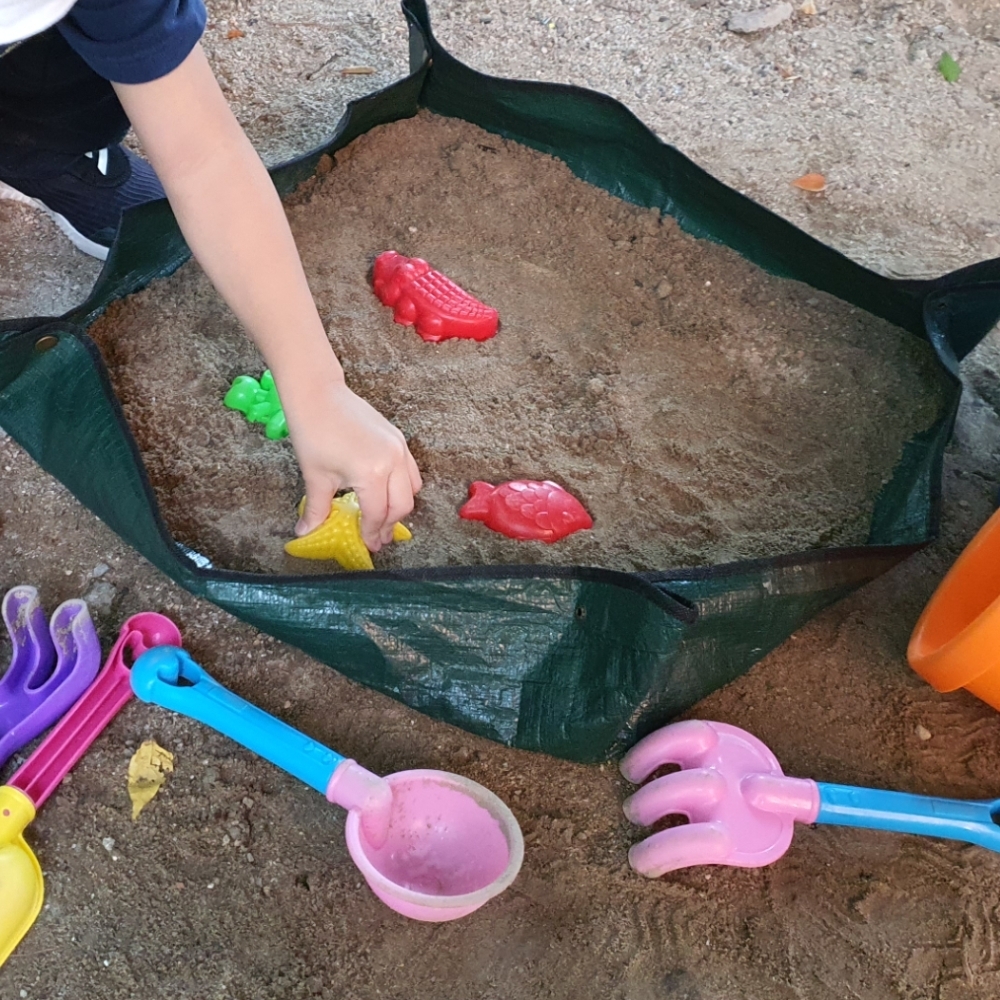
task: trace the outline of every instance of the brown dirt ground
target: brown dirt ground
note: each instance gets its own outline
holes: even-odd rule
[[[584,767],[498,748],[374,694],[171,586],[38,469],[11,440],[0,440],[0,586],[33,582],[50,608],[69,596],[88,595],[107,648],[127,614],[150,607],[175,617],[193,653],[233,689],[377,771],[427,765],[462,772],[489,785],[513,806],[528,839],[524,871],[510,891],[475,915],[452,925],[418,925],[391,914],[361,884],[342,843],[342,814],[309,790],[193,723],[136,703],[126,707],[27,833],[47,873],[47,909],[0,974],[1,1000],[332,998],[594,998],[708,1000],[990,1000],[1000,994],[997,936],[1000,860],[986,851],[929,840],[833,828],[801,829],[783,860],[761,871],[694,870],[651,883],[629,873],[624,858],[635,833],[619,815],[624,786],[611,767]],[[996,6],[985,2],[842,3],[755,40],[727,36],[722,25],[732,3],[667,0],[640,26],[630,6],[510,1],[500,8],[441,0],[433,9],[444,40],[462,56],[493,72],[588,83],[624,99],[646,120],[713,170],[838,247],[885,270],[940,271],[998,253],[995,132]],[[927,550],[819,616],[740,679],[689,713],[743,725],[770,743],[789,774],[968,798],[999,795],[1000,716],[965,694],[937,696],[905,667],[906,637],[937,581],[992,509],[1000,482],[1000,344],[994,334],[963,367],[970,386],[946,465],[942,538]],[[283,149],[322,75],[306,80],[290,54],[307,45],[313,72],[333,50],[342,62],[403,65],[396,5],[283,3],[286,30],[269,2],[217,1],[209,46],[253,134]],[[31,214],[2,204],[2,315],[55,312],[75,302],[90,273]],[[177,754],[177,771],[137,823],[131,821],[124,773],[132,749],[151,735]],[[799,199],[787,189],[788,176],[830,166],[840,182],[825,201]],[[929,69],[945,43],[963,59],[963,79],[944,95]],[[230,20],[247,28],[246,48],[223,41]],[[790,57],[799,80],[758,72]],[[272,79],[296,99],[263,98]]]

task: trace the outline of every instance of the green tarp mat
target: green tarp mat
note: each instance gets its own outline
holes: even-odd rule
[[[312,174],[322,153],[336,151],[376,125],[414,115],[421,108],[472,123],[560,158],[580,177],[630,202],[670,213],[692,234],[729,245],[762,268],[822,289],[931,341],[950,389],[936,424],[913,438],[876,504],[867,545],[687,570],[627,574],[590,568],[495,566],[296,577],[245,574],[219,570],[171,539],[101,359],[85,330],[108,304],[175,270],[189,255],[166,201],[127,211],[105,267],[87,301],[64,316],[0,322],[0,423],[45,469],[148,560],[181,586],[342,672],[417,709],[502,743],[581,761],[603,760],[745,671],[823,608],[885,571],[936,536],[942,460],[959,402],[958,364],[1000,317],[1000,261],[994,259],[930,281],[896,281],[864,269],[723,184],[656,137],[622,105],[604,95],[570,86],[504,80],[478,74],[451,57],[432,36],[425,0],[407,0],[402,10],[410,26],[411,73],[386,89],[351,104],[329,143],[271,172],[279,192],[286,193]],[[40,351],[42,338],[55,338],[55,347]]]

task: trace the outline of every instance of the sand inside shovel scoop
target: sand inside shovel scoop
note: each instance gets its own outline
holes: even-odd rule
[[[388,836],[383,846],[376,849],[361,837],[357,844],[363,857],[360,865],[367,877],[374,875],[383,890],[402,889],[405,893],[452,899],[487,890],[486,897],[504,888],[515,876],[520,863],[520,836],[516,821],[503,804],[485,789],[458,776],[434,771],[411,771],[389,776],[394,798]]]

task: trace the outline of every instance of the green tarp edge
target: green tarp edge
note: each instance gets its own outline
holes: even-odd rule
[[[330,142],[271,173],[283,194],[312,174],[323,152],[334,152],[374,126],[412,115],[421,107],[467,120],[563,158],[578,175],[630,201],[672,212],[695,234],[727,243],[766,269],[808,282],[929,338],[940,356],[949,399],[935,429],[915,437],[877,505],[869,547],[794,554],[750,563],[632,575],[583,568],[485,567],[289,578],[213,570],[171,539],[98,352],[84,330],[109,303],[176,269],[189,255],[165,201],[127,212],[109,259],[88,301],[62,318],[0,322],[0,423],[45,469],[155,566],[187,589],[353,678],[440,719],[503,743],[587,762],[605,758],[741,673],[827,605],[889,568],[935,535],[939,504],[940,464],[960,395],[954,365],[991,328],[1000,312],[1000,262],[989,261],[930,282],[897,282],[864,270],[716,180],[658,139],[618,102],[578,88],[500,80],[477,74],[448,55],[432,36],[424,0],[412,0],[403,7],[411,27],[412,74],[390,87],[351,104]],[[35,350],[46,334],[58,338],[53,350]]]

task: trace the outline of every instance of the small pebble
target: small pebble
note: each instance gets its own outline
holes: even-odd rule
[[[96,565],[92,570],[90,574],[91,578],[97,579],[103,576],[108,572],[110,568],[108,564],[101,562]]]
[[[932,737],[932,733],[922,725],[918,724],[915,730],[916,734],[921,741],[929,741]]]
[[[91,610],[110,614],[117,594],[116,588],[109,582],[105,580],[98,580],[88,590],[84,596],[84,600]]]
[[[785,2],[753,11],[734,13],[727,22],[727,28],[731,31],[739,33],[748,34],[772,28],[786,20],[792,16],[793,9],[790,3]]]
[[[673,290],[670,282],[666,279],[662,279],[656,287],[656,295],[662,300],[670,296]]]
[[[102,839],[102,846],[110,853],[114,848],[116,843],[115,839],[109,836]]]

